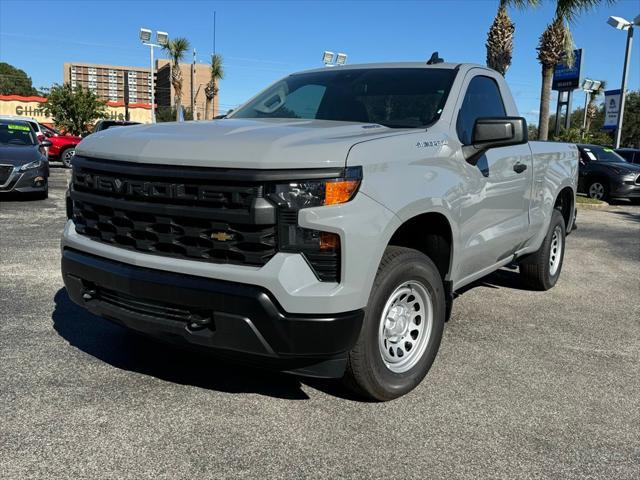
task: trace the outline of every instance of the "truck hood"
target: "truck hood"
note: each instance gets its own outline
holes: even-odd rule
[[[95,133],[85,138],[76,149],[77,155],[104,159],[145,163],[232,168],[276,169],[291,168],[315,168],[344,166],[349,149],[355,144],[366,140],[400,134],[402,130],[392,129],[375,124],[299,119],[236,119],[231,118],[214,121],[204,121],[132,126],[110,129]]]

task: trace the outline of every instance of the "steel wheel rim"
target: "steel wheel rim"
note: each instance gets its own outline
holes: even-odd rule
[[[604,196],[604,187],[601,183],[595,182],[590,185],[589,192],[589,196],[594,199],[601,200]]]
[[[433,326],[433,306],[431,296],[423,284],[417,281],[407,281],[397,287],[389,297],[384,307],[379,324],[378,345],[381,356],[386,367],[394,373],[403,373],[414,367],[421,359],[429,342]]]
[[[553,276],[557,273],[560,264],[560,260],[562,255],[563,244],[561,227],[557,225],[554,229],[550,247],[549,264],[550,275]]]

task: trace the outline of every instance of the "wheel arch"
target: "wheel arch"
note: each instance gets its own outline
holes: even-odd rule
[[[395,231],[388,242],[389,246],[401,246],[417,250],[428,256],[435,264],[439,271],[444,282],[449,281],[452,270],[454,249],[453,233],[450,221],[444,214],[437,212],[426,212],[414,216],[404,221]]]
[[[554,209],[558,209],[562,215],[565,221],[565,227],[567,232],[571,232],[571,226],[573,221],[575,208],[575,194],[574,189],[570,186],[566,186],[559,190],[554,203]]]

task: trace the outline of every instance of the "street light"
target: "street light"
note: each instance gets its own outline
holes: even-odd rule
[[[585,102],[583,116],[582,136],[586,133],[587,111],[588,104],[590,97],[593,92],[598,90],[602,82],[597,80],[585,79],[582,85],[582,89],[585,93]]]
[[[151,93],[150,104],[151,102],[151,119],[152,123],[156,123],[155,106],[155,84],[154,74],[155,70],[154,65],[154,48],[161,48],[167,45],[169,40],[169,36],[167,32],[157,31],[156,34],[156,43],[155,44],[151,42],[152,33],[151,29],[141,28],[139,34],[141,42],[145,45],[150,47],[150,63]]]
[[[617,122],[614,148],[619,149],[622,130],[625,103],[627,74],[630,60],[634,25],[640,25],[640,15],[635,18],[633,23],[621,17],[611,16],[608,18],[607,23],[614,28],[627,31],[627,38],[621,88],[620,93],[620,104]]]
[[[338,53],[336,57],[336,65],[342,65],[346,64],[347,58],[347,54],[343,53]]]
[[[331,66],[333,63],[335,54],[332,52],[328,51],[324,51],[323,53],[322,60],[326,67],[327,66]]]

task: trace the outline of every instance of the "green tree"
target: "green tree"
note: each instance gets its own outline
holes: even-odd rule
[[[569,25],[576,20],[579,14],[592,8],[604,2],[613,4],[615,0],[556,0],[556,6],[554,18],[541,35],[538,47],[538,59],[541,65],[542,78],[539,123],[540,129],[539,140],[548,140],[549,105],[551,94],[552,80],[555,67],[563,60],[570,66],[573,62],[573,43]]]
[[[525,8],[529,6],[537,6],[539,0],[499,0],[499,4],[497,13],[488,32],[486,44],[486,50],[487,54],[486,65],[504,75],[511,64],[513,49],[513,39],[515,31],[515,25],[509,16],[507,7],[512,6],[518,8]]]
[[[190,43],[186,38],[180,37],[178,38],[169,40],[163,49],[168,55],[171,61],[171,82],[174,89],[174,107],[176,111],[176,120],[179,120],[181,107],[183,81],[182,72],[180,68],[180,63],[183,59],[185,54],[190,48]]]
[[[22,70],[4,62],[0,62],[0,94],[5,95],[10,95],[33,96],[38,95],[38,91],[33,87],[31,78]]]
[[[627,93],[623,121],[623,126],[621,138],[621,146],[640,148],[640,90]]]
[[[218,54],[213,54],[211,59],[210,72],[210,79],[205,89],[206,102],[205,109],[205,119],[211,119],[215,116],[214,107],[215,104],[214,99],[218,94],[219,90],[218,85],[219,80],[224,79],[224,71],[222,57]]]
[[[177,114],[175,107],[165,106],[161,106],[156,109],[156,121],[160,123],[163,122],[168,122],[175,121]],[[193,120],[193,116],[191,108],[184,108],[183,112],[185,121]]]
[[[106,115],[106,103],[98,98],[98,96],[91,91],[78,85],[74,90],[69,83],[62,85],[55,85],[51,88],[47,102],[43,106],[46,114],[50,116],[58,127],[72,134],[79,135],[89,130],[94,121]]]

